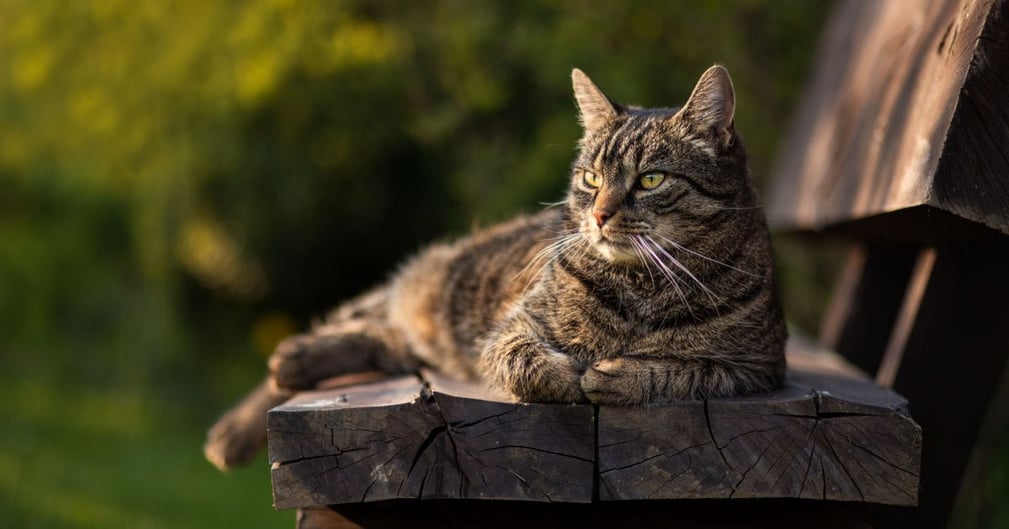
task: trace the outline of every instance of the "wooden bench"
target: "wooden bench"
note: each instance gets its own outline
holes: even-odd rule
[[[404,509],[412,519],[434,516],[432,525],[461,506],[422,507],[417,500],[480,500],[465,505],[474,515],[497,510],[496,524],[532,523],[537,512],[548,516],[552,527],[576,527],[588,516],[621,517],[640,508],[640,500],[792,498],[913,505],[917,502],[921,429],[907,416],[906,401],[891,391],[881,388],[834,354],[793,347],[788,354],[792,366],[785,388],[773,393],[649,408],[625,408],[515,403],[478,385],[447,380],[432,372],[302,394],[269,413],[269,440],[276,508],[340,505],[342,515],[366,516],[371,527],[402,524]],[[529,503],[595,505],[576,518],[551,516],[551,508]],[[303,512],[301,527],[329,527],[314,520],[341,516],[324,510]],[[667,519],[668,514],[661,508],[645,520]],[[361,504],[399,500],[395,507],[385,502],[362,510]],[[556,513],[579,512],[570,505],[556,509]]]
[[[1005,367],[1009,342],[1009,281],[1004,277],[1009,261],[1009,45],[1007,17],[992,0],[875,3],[850,0],[838,6],[824,40],[819,62],[776,173],[769,215],[777,228],[819,239],[841,237],[854,243],[819,338],[841,356],[795,339],[790,344],[787,386],[774,393],[646,408],[518,404],[475,386],[442,379],[433,373],[365,382],[303,394],[269,413],[269,446],[276,508],[299,508],[298,527],[559,527],[676,525],[680,527],[895,527],[944,527]]]
[[[945,0],[934,2],[841,2],[827,31],[819,62],[778,165],[770,218],[775,228],[803,234],[809,239],[845,239],[853,244],[820,331],[820,341],[910,400],[910,412],[923,429],[922,483],[919,509],[875,509],[876,526],[945,527],[959,495],[966,493],[977,470],[983,468],[990,429],[1001,419],[992,407],[998,387],[1006,388],[1006,360],[1009,355],[1009,174],[1009,12],[1005,4],[988,0]]]

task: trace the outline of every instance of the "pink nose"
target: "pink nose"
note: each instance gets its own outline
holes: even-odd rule
[[[608,219],[610,219],[613,215],[611,212],[604,209],[600,210],[594,210],[593,215],[597,222],[597,227],[602,228]]]

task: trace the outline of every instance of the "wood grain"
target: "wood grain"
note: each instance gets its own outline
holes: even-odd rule
[[[793,346],[789,351],[790,362],[803,368],[790,370],[786,387],[773,393],[647,408],[627,408],[514,403],[475,384],[443,379],[432,373],[322,392],[307,393],[269,413],[269,432],[275,503],[278,508],[361,503],[398,499],[473,499],[579,503],[650,499],[749,498],[801,498],[911,505],[917,502],[921,431],[907,415],[905,400],[891,391],[877,387],[860,371],[830,354]]]
[[[588,502],[592,500],[594,420],[592,407],[523,404],[501,400],[482,400],[488,392],[471,384],[445,381],[431,375],[425,383],[413,376],[329,391],[306,393],[269,413],[270,460],[273,465],[274,501],[277,508],[387,500],[401,498],[424,499],[444,498],[576,502]]]
[[[678,404],[661,410],[600,408],[599,462],[602,500],[733,498],[797,498],[916,505],[921,431],[906,415],[906,403],[895,394],[865,382],[838,375],[792,371],[785,388],[771,395]]]
[[[1006,110],[1009,95],[1009,54],[1005,11],[995,0],[959,0],[876,2],[849,0],[839,5],[827,29],[815,69],[773,175],[775,184],[768,214],[773,225],[780,229],[818,229],[879,214],[923,206],[932,206],[1009,234],[1009,186],[1004,177],[1009,167],[1009,128]]]

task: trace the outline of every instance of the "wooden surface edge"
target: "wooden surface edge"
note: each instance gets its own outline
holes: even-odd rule
[[[907,413],[907,402],[894,392],[876,386],[861,372],[835,355],[810,343],[791,343],[789,350],[790,371],[784,388],[772,393],[648,408],[618,408],[583,405],[532,404],[500,399],[472,382],[447,381],[432,373],[302,394],[269,412],[269,432],[275,505],[278,509],[408,499],[465,499],[587,503],[644,499],[801,498],[907,505],[917,504],[922,430]]]

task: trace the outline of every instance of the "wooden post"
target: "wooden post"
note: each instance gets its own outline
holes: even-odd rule
[[[917,245],[886,243],[857,244],[852,250],[821,326],[820,337],[823,343],[868,373],[875,373],[879,367],[901,305],[918,250]]]

